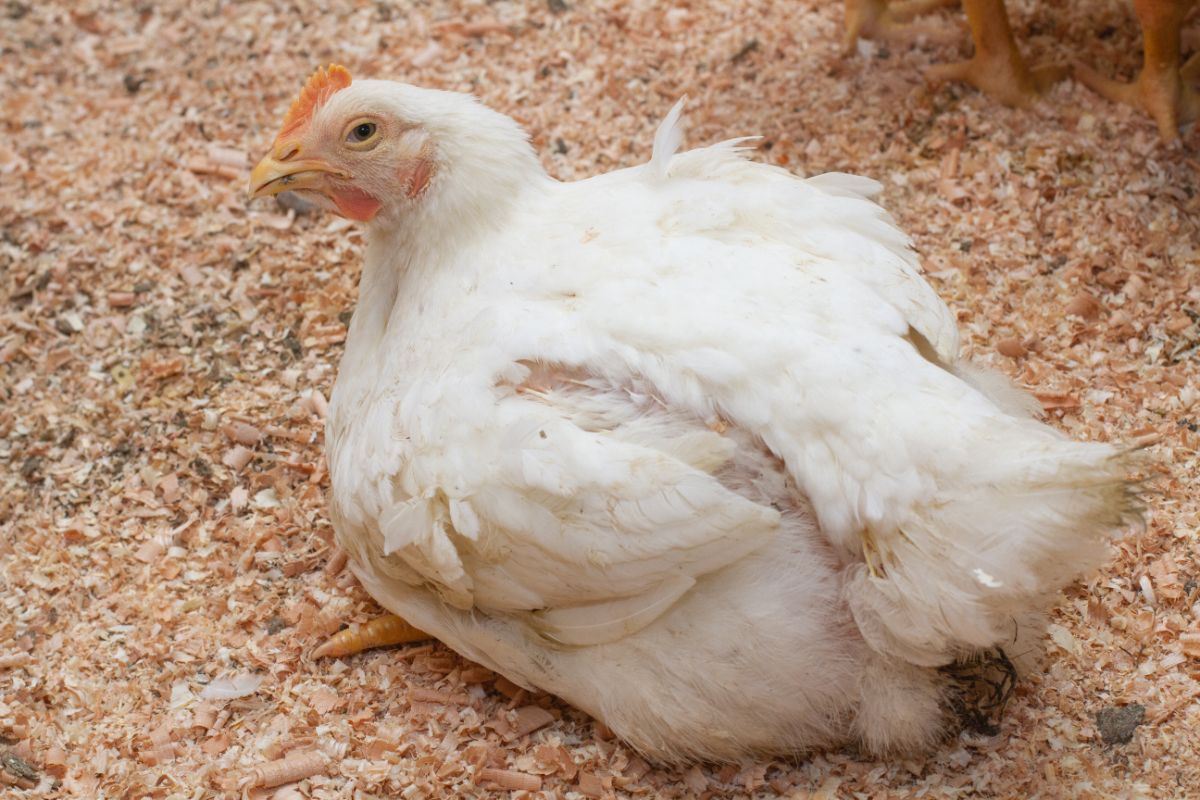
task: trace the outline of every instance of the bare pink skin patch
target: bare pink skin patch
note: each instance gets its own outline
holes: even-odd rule
[[[353,187],[336,189],[330,195],[341,215],[347,218],[362,222],[368,222],[377,214],[381,206],[380,201],[363,190]]]

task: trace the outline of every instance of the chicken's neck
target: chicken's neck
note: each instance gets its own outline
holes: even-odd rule
[[[487,267],[478,254],[488,252],[487,238],[505,233],[520,215],[520,209],[532,207],[554,182],[544,171],[520,129],[511,120],[481,107],[470,109],[484,117],[458,131],[442,131],[436,170],[426,191],[410,203],[380,213],[370,225],[358,300],[339,373],[336,391],[345,395],[367,390],[378,380],[385,348],[405,346],[394,327],[435,303],[429,301],[439,284],[470,279],[462,272]]]
[[[385,225],[372,224],[369,230],[357,305],[350,328],[337,382],[340,393],[366,390],[377,381],[384,358],[383,348],[405,346],[396,339],[399,324],[440,302],[433,298],[447,282],[470,283],[471,271],[488,267],[478,255],[487,252],[487,237],[502,233],[514,222],[519,210],[552,183],[535,161],[536,172],[531,170],[523,175],[493,176],[491,191],[485,191],[478,185],[465,184],[459,192],[445,192],[432,199],[439,204],[417,210],[404,218]]]

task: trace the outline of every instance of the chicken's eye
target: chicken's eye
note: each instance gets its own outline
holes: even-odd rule
[[[377,134],[377,127],[376,123],[368,121],[360,121],[351,124],[347,131],[345,138],[346,143],[350,145],[361,145],[372,143]]]

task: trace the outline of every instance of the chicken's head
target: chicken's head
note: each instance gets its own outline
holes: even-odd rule
[[[440,211],[477,216],[474,200],[490,194],[493,205],[511,189],[515,176],[539,170],[523,132],[509,118],[492,111],[466,95],[419,88],[399,83],[379,80],[353,81],[344,67],[333,65],[314,72],[289,110],[270,152],[252,171],[249,189],[253,198],[295,191],[317,200],[322,206],[354,220],[396,219],[437,199]]]
[[[349,72],[339,65],[315,71],[289,110],[269,154],[260,161],[251,174],[250,195],[257,197],[292,191],[315,194],[343,216],[362,221],[372,220],[385,202],[414,199],[427,189],[435,168],[428,133],[417,124],[401,119],[360,91],[349,92],[352,82]]]

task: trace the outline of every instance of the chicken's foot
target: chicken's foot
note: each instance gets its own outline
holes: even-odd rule
[[[352,626],[335,634],[325,641],[313,654],[313,658],[349,656],[373,648],[432,639],[433,637],[416,628],[397,616],[388,613],[359,626]]]
[[[1195,55],[1181,68],[1181,29],[1184,19],[1195,0],[1134,0],[1134,9],[1143,30],[1144,46],[1143,66],[1135,82],[1127,84],[1107,78],[1088,66],[1076,63],[1073,74],[1078,80],[1109,100],[1138,108],[1149,114],[1156,121],[1162,139],[1168,142],[1178,138],[1180,127],[1196,120],[1200,115],[1200,95],[1191,84],[1200,77],[1200,54]]]
[[[906,0],[902,2],[890,2],[886,0],[845,0],[845,31],[844,44],[847,51],[853,51],[859,38],[895,41],[910,41],[922,36],[934,41],[947,41],[958,35],[933,26],[911,23],[911,19],[939,8],[957,5],[961,0]]]
[[[957,80],[970,83],[980,90],[1009,106],[1028,107],[1047,89],[1056,82],[1066,77],[1069,71],[1066,66],[1052,65],[1030,69],[1026,64],[1015,41],[1007,16],[1003,0],[962,0],[970,24],[975,52],[970,60],[931,67],[926,74],[935,83]]]

